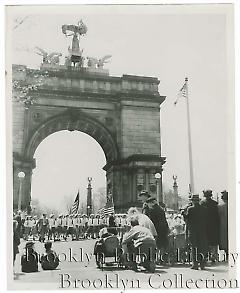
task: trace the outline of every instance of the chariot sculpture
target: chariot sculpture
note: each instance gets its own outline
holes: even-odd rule
[[[66,37],[73,36],[72,43],[72,47],[70,47],[68,48],[69,54],[69,60],[66,60],[70,63],[73,63],[75,67],[76,64],[82,66],[83,62],[83,58],[82,56],[83,50],[80,50],[80,36],[85,35],[87,32],[87,28],[85,24],[84,24],[82,20],[80,20],[77,25],[68,25],[66,24],[62,25],[62,29],[63,35],[64,33]]]

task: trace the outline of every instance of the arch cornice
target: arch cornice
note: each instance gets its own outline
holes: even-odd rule
[[[32,159],[36,150],[38,146],[45,138],[54,133],[63,130],[67,130],[72,131],[77,130],[87,134],[94,138],[98,142],[102,148],[104,152],[106,159],[107,163],[110,163],[115,160],[119,159],[119,152],[118,148],[117,143],[112,134],[102,123],[90,116],[77,109],[71,109],[60,114],[50,118],[43,122],[38,128],[34,130],[31,136],[30,136],[26,145],[24,158],[28,159]]]

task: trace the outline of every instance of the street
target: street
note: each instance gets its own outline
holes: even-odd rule
[[[154,274],[142,271],[140,272],[118,268],[117,265],[105,266],[103,270],[96,267],[95,258],[93,254],[93,249],[95,240],[83,240],[79,241],[66,241],[53,243],[53,248],[59,256],[60,264],[57,270],[51,271],[43,271],[39,264],[39,272],[26,274],[21,273],[20,262],[20,256],[24,251],[25,241],[21,241],[19,248],[20,252],[17,256],[15,264],[15,271],[17,276],[10,289],[54,289],[67,288],[72,289],[76,288],[83,289],[116,289],[125,290],[133,288],[151,289],[164,288],[189,288],[205,287],[209,286],[209,288],[214,287],[220,279],[228,280],[228,268],[226,263],[218,263],[214,265],[207,266],[205,270],[201,271],[192,270],[188,264],[177,264],[173,266],[163,265],[165,266],[157,266],[156,270]],[[36,241],[35,250],[41,255],[44,251],[44,244]],[[218,286],[223,286],[225,281],[221,281]],[[194,282],[188,281],[193,278]],[[200,278],[197,284],[195,281]],[[208,280],[207,284],[204,280]]]

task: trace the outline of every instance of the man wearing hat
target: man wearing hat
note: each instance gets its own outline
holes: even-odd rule
[[[56,236],[57,240],[60,240],[62,232],[62,219],[63,215],[62,214],[58,214],[60,215],[56,218],[56,223],[55,223],[56,225],[56,229],[55,227],[56,231]]]
[[[169,229],[165,214],[163,208],[159,206],[156,199],[152,197],[150,197],[146,200],[146,204],[148,205],[148,215],[151,220],[153,223],[157,232],[157,236],[156,243],[157,247],[159,250],[164,249],[166,249],[168,245],[168,237]]]
[[[214,200],[212,199],[213,193],[212,195],[212,190],[203,190],[204,198],[201,202],[202,206],[206,207],[207,213],[207,234],[208,246],[208,250],[210,254],[210,258],[213,264],[215,262],[217,258],[219,239],[219,220],[218,207],[218,203]]]
[[[32,233],[33,237],[33,241],[35,241],[36,237],[37,239],[38,233],[38,228],[37,224],[38,222],[38,218],[35,214],[35,216],[33,216],[33,220],[32,224],[33,222]]]
[[[74,230],[73,216],[74,215],[70,214],[67,221],[67,226],[66,239],[70,234],[71,236],[71,240],[73,240]]]
[[[26,273],[37,272],[38,270],[38,264],[39,258],[37,253],[34,249],[34,242],[27,242],[25,248],[25,254],[23,254],[21,258],[21,262],[22,272]]]
[[[65,214],[65,215],[62,220],[62,231],[63,237],[66,241],[67,238],[67,236],[68,224],[69,214]]]
[[[192,258],[193,262],[192,269],[198,270],[199,264],[201,269],[204,269],[206,260],[207,246],[207,221],[206,217],[207,213],[207,209],[202,205],[200,205],[199,194],[194,194],[191,198],[193,205],[188,207],[187,211],[185,216],[188,224],[188,239],[190,243],[192,251]]]
[[[47,219],[45,212],[42,217],[43,218],[40,218],[38,222],[39,231],[40,237],[39,235],[39,240],[40,242],[44,242],[45,240],[45,236],[48,230],[49,223],[48,218]]]
[[[151,197],[151,196],[148,191],[144,190],[143,190],[139,193],[138,198],[142,203],[143,204],[142,209],[142,213],[148,216],[149,214],[149,210],[148,206],[146,202],[147,199]]]
[[[218,205],[219,219],[220,223],[219,238],[219,247],[220,249],[225,251],[226,256],[228,259],[228,193],[227,191],[223,191],[222,193],[221,191],[222,197],[221,195],[222,203]]]
[[[48,236],[48,240],[52,239],[52,236],[54,241],[55,241],[56,235],[56,222],[55,215],[53,214],[50,215],[49,224],[49,229]]]

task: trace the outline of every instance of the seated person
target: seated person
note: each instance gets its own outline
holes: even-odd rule
[[[34,242],[27,242],[25,248],[25,253],[21,258],[21,262],[22,272],[29,273],[38,271],[38,255],[36,251],[34,249]]]
[[[113,215],[112,214],[109,218],[109,223],[108,232],[114,235],[117,235],[118,234],[116,226],[115,220]]]
[[[104,239],[110,236],[113,236],[118,234],[116,227],[116,226],[113,215],[112,217],[111,215],[109,218],[109,226],[107,227],[102,228],[99,232],[99,237],[100,239],[96,241],[94,248],[94,255],[97,256],[97,254],[105,252],[104,251]]]
[[[131,227],[130,231],[124,234],[122,242],[122,247],[123,251],[122,260],[123,264],[135,270],[137,269],[136,256],[137,254],[143,257],[141,264],[150,272],[155,272],[155,264],[156,242],[152,234],[148,228],[140,226],[138,221],[135,217],[135,219],[131,219]]]
[[[55,251],[52,250],[52,244],[51,242],[47,242],[46,244],[45,242],[45,250],[46,250],[45,254],[41,256],[40,262],[43,270],[53,270],[57,268],[59,264],[59,259]]]

